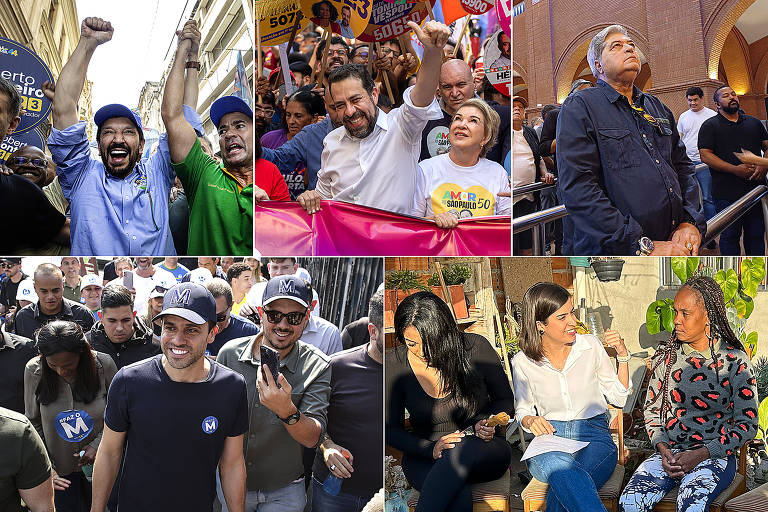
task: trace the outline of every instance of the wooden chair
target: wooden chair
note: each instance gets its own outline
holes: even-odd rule
[[[624,465],[625,461],[624,450],[623,414],[621,409],[616,409],[609,406],[612,416],[616,412],[616,428],[611,428],[611,431],[617,433],[618,439],[618,463],[611,476],[598,492],[598,495],[608,512],[618,512],[618,500],[621,493],[625,470]],[[546,511],[546,497],[548,490],[548,485],[533,478],[526,487],[521,494],[524,504],[524,512]]]
[[[754,489],[727,501],[725,507],[725,512],[765,512],[768,507],[768,482]]]
[[[751,439],[739,449],[739,457],[738,461],[737,472],[732,482],[712,503],[709,508],[710,512],[724,512],[729,509],[726,506],[726,502],[745,493],[746,489],[746,482],[745,478],[746,466],[746,456]],[[677,512],[676,502],[679,488],[675,487],[652,509],[657,512]],[[760,512],[765,512],[765,506],[763,506]]]
[[[473,505],[472,512],[510,512],[510,494],[511,476],[508,470],[502,477],[495,481],[476,484],[471,486],[473,501]],[[413,511],[418,503],[419,497],[419,492],[414,489],[408,499],[409,511]]]

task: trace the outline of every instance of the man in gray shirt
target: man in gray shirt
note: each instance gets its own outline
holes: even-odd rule
[[[317,445],[326,427],[326,413],[330,391],[330,359],[319,350],[299,339],[309,317],[312,298],[311,290],[305,281],[293,275],[282,275],[269,280],[264,290],[262,306],[258,308],[263,330],[255,336],[231,340],[222,347],[217,358],[218,362],[241,373],[246,378],[250,421],[245,451],[247,479],[246,511],[254,511],[260,504],[279,503],[286,507],[280,510],[301,512],[306,504],[302,457],[303,447],[313,448]],[[267,368],[261,371],[260,347],[263,343],[279,352],[279,374],[277,384]]]

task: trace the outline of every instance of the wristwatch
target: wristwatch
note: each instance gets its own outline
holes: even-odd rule
[[[185,67],[187,69],[197,69],[198,71],[201,69],[201,65],[199,61],[187,61]]]
[[[285,418],[278,416],[279,419],[288,425],[292,425],[297,423],[300,419],[301,413],[298,409],[296,412],[290,415]]]
[[[654,249],[654,245],[652,240],[647,237],[643,236],[638,240],[639,250],[635,252],[639,257],[640,255],[647,256],[651,254]]]

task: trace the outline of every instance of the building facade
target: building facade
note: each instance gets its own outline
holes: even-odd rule
[[[766,100],[768,89],[768,0],[639,0],[635,1],[603,0],[524,0],[514,2],[516,15],[513,19],[513,91],[529,100],[529,117],[538,113],[544,104],[563,102],[573,80],[583,78],[595,81],[585,57],[592,37],[600,30],[612,24],[620,24],[626,27],[639,51],[643,65],[635,84],[643,90],[658,96],[677,116],[688,108],[685,98],[686,88],[695,85],[704,89],[706,105],[714,109],[712,94],[719,84],[728,83],[741,97],[741,106],[744,112],[766,120]]]

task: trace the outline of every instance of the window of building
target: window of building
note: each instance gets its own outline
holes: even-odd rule
[[[244,25],[245,21],[243,9],[240,7],[235,15],[216,43],[212,46],[211,53],[212,61],[216,61],[223,52],[229,49],[229,46],[236,34]]]

